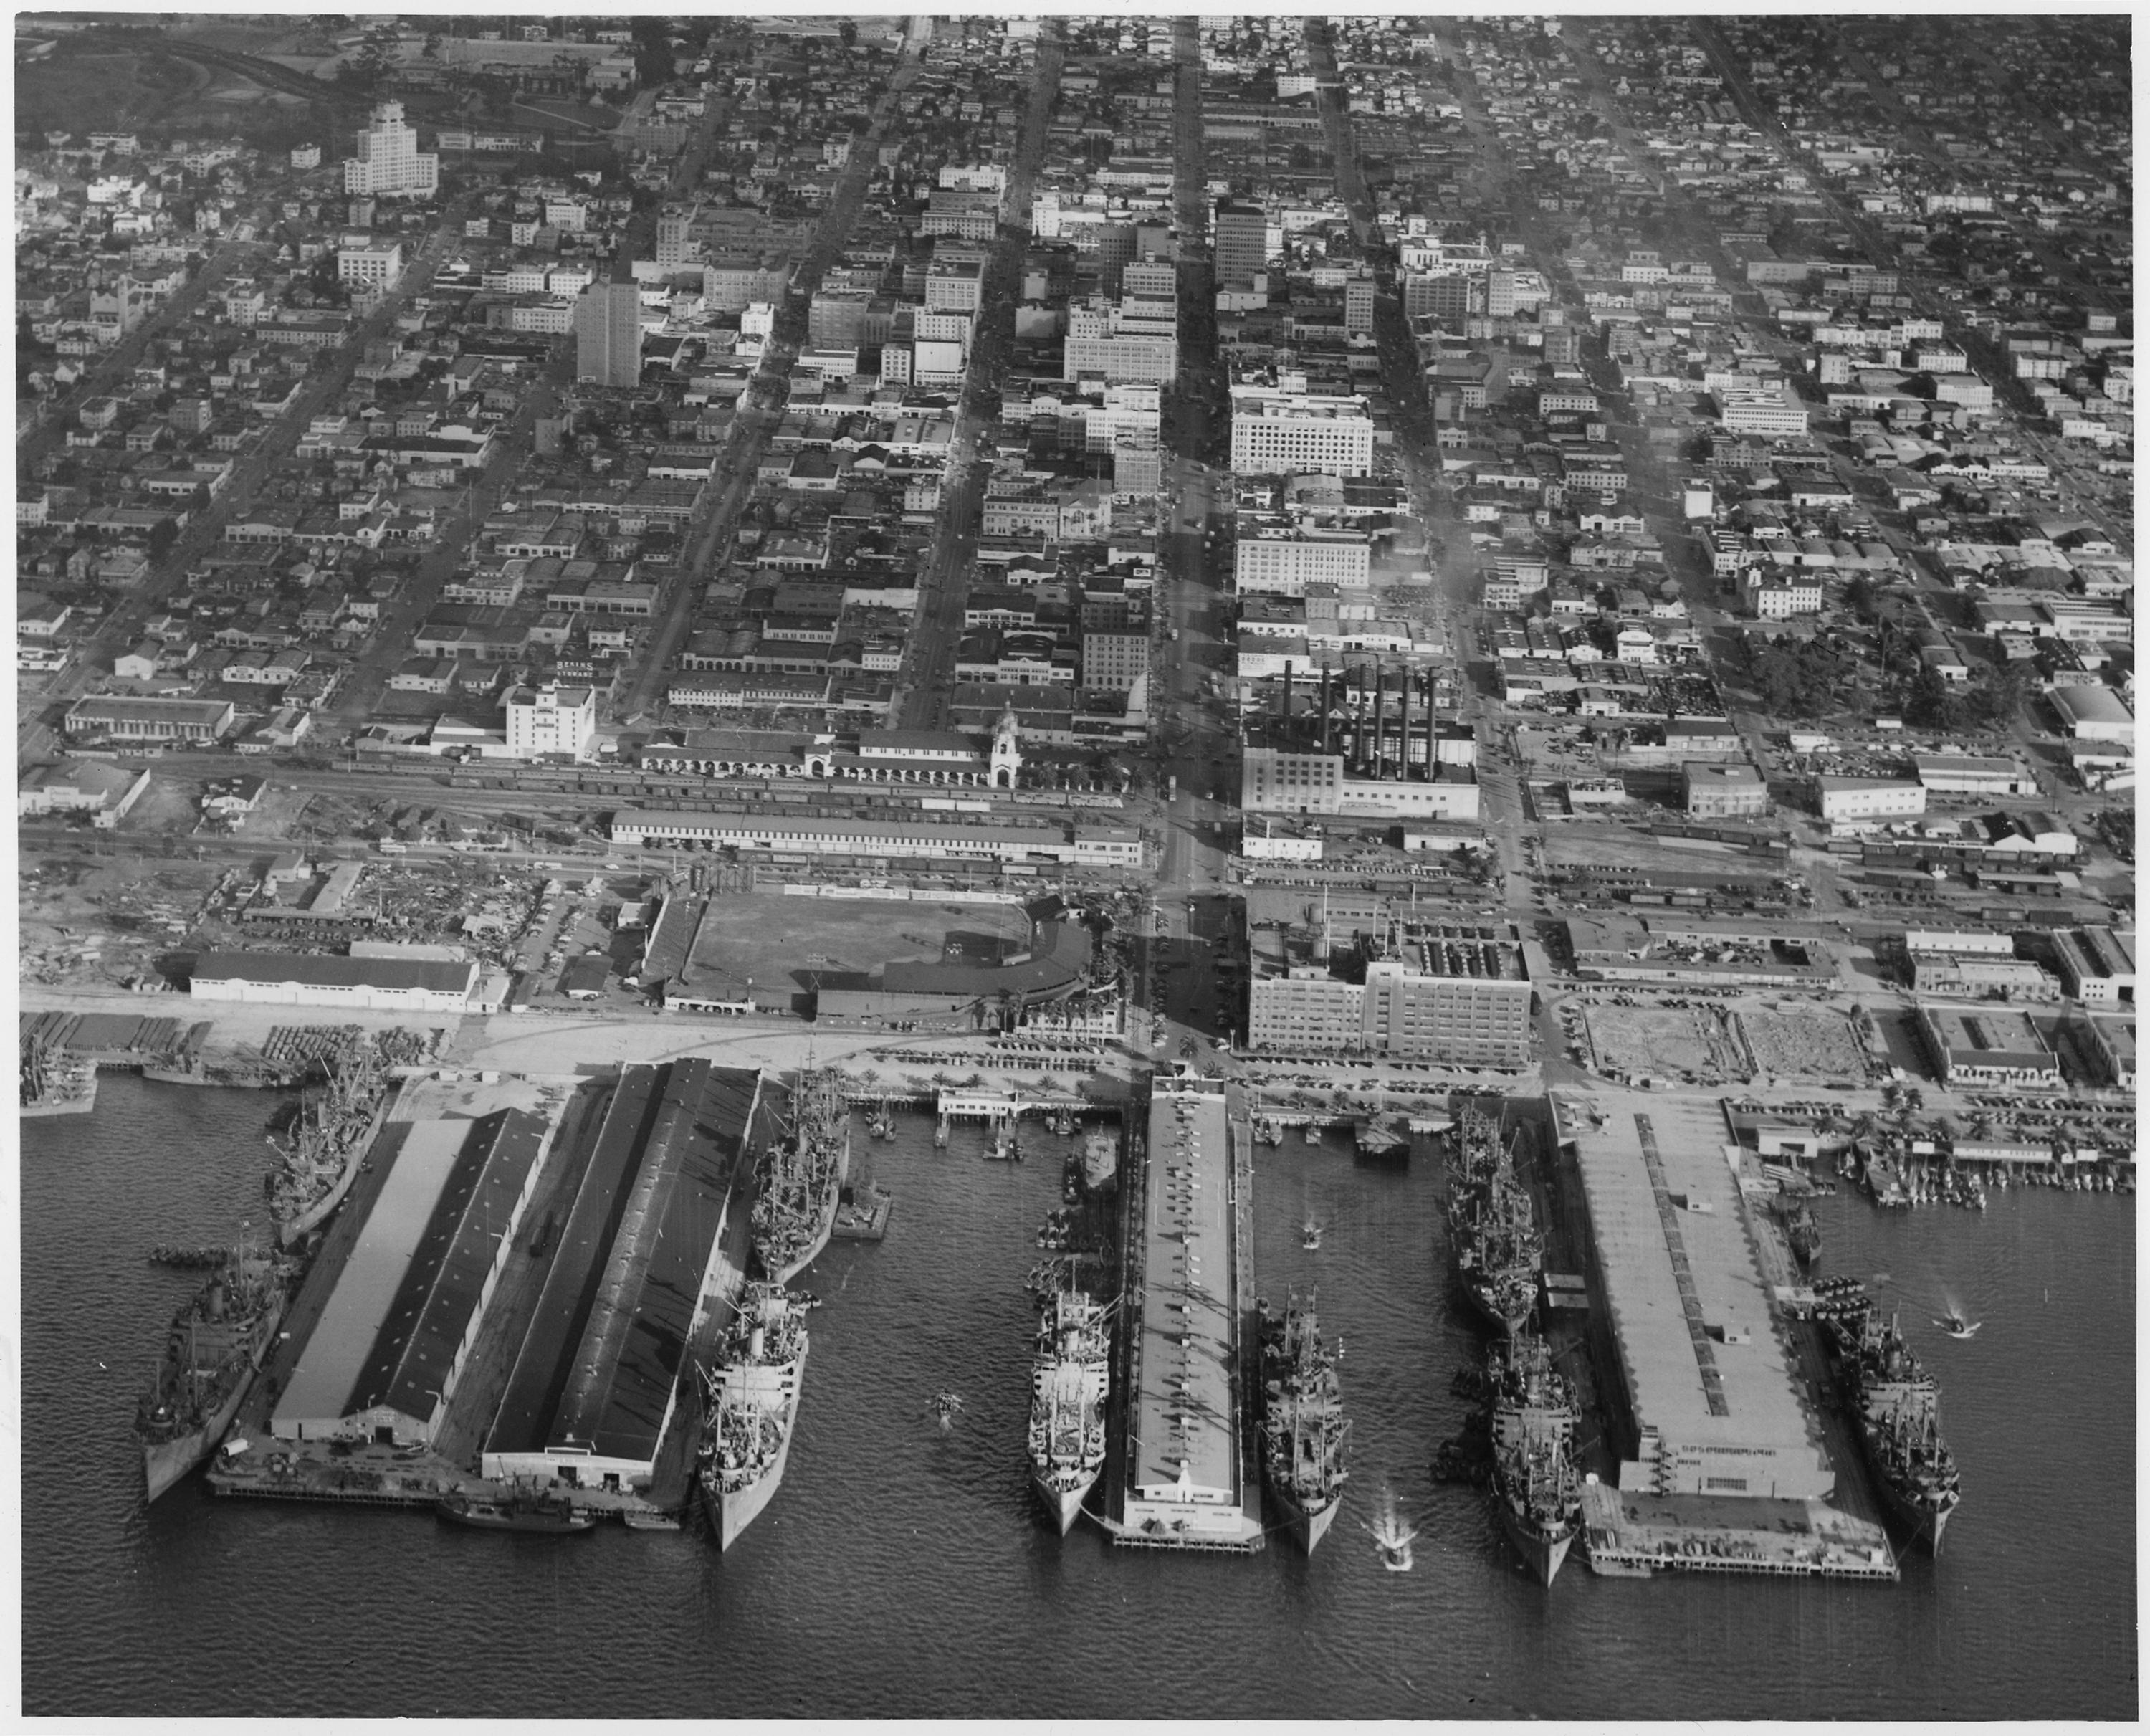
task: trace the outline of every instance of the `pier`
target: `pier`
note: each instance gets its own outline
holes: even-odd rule
[[[1248,1228],[1251,1204],[1244,1123],[1231,1123],[1223,1086],[1196,1077],[1153,1081],[1144,1164],[1129,1168],[1127,1393],[1117,1476],[1103,1527],[1118,1545],[1252,1552],[1264,1547],[1256,1458],[1244,1440],[1245,1385],[1242,1360],[1252,1299]]]

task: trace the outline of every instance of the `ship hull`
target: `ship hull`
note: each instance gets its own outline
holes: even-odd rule
[[[1068,1534],[1080,1513],[1089,1491],[1096,1482],[1098,1473],[1093,1471],[1085,1474],[1074,1485],[1056,1486],[1048,1474],[1032,1467],[1031,1482],[1047,1512],[1053,1518],[1062,1537]]]
[[[1311,1505],[1305,1504],[1282,1479],[1265,1472],[1265,1485],[1284,1519],[1279,1529],[1309,1557],[1324,1539],[1340,1505],[1340,1499],[1333,1494],[1322,1501]]]
[[[833,1176],[818,1214],[815,1232],[802,1252],[784,1266],[773,1270],[757,1249],[757,1256],[770,1281],[780,1286],[786,1285],[825,1251],[832,1236],[839,1209],[841,1193],[848,1179],[849,1140],[847,1136],[841,1144]]]
[[[437,1506],[437,1514],[447,1522],[472,1529],[537,1535],[568,1535],[584,1533],[594,1528],[595,1519],[588,1514],[559,1511],[505,1508],[488,1504],[463,1505],[446,1501]]]
[[[1542,1585],[1549,1587],[1562,1567],[1577,1533],[1575,1526],[1550,1531],[1531,1524],[1517,1513],[1507,1500],[1496,1497],[1496,1503],[1504,1533]]]
[[[153,1502],[202,1463],[224,1436],[244,1401],[280,1324],[283,1304],[280,1294],[271,1308],[270,1319],[245,1375],[236,1382],[231,1393],[203,1426],[165,1442],[144,1443],[146,1502]]]
[[[1891,1527],[1905,1537],[1911,1545],[1937,1557],[1941,1552],[1942,1537],[1954,1508],[1934,1509],[1907,1497],[1880,1469],[1870,1451],[1867,1458],[1879,1501]]]
[[[1513,1336],[1522,1330],[1531,1316],[1527,1303],[1519,1312],[1504,1313],[1480,1285],[1466,1280],[1463,1288],[1474,1309],[1484,1320],[1504,1335]]]
[[[708,1516],[721,1551],[728,1549],[762,1511],[780,1486],[788,1462],[789,1451],[796,1424],[799,1398],[803,1392],[805,1352],[801,1350],[793,1396],[783,1413],[780,1443],[767,1469],[754,1482],[725,1491],[714,1476],[705,1472],[700,1481]]]

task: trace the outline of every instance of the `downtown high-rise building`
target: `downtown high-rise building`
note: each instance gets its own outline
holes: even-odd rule
[[[592,284],[576,302],[577,378],[606,386],[632,387],[640,383],[642,336],[639,291],[633,281],[613,281]]]
[[[417,151],[417,134],[404,120],[401,103],[388,100],[374,107],[368,128],[356,135],[356,154],[344,162],[345,190],[349,194],[431,197],[438,190],[438,156]]]

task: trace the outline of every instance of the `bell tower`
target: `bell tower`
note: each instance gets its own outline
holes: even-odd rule
[[[989,762],[989,782],[992,788],[1014,790],[1022,760],[1018,744],[1018,721],[1012,702],[1002,714],[995,728]]]

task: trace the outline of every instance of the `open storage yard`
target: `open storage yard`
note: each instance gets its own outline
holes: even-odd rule
[[[1718,1017],[1713,1009],[1615,1003],[1591,1005],[1584,1013],[1597,1071],[1616,1079],[1697,1082],[1742,1072],[1724,1035],[1708,1027]]]
[[[1779,1078],[1809,1077],[1863,1083],[1868,1070],[1867,1051],[1847,1015],[1829,1007],[1788,1006],[1779,1007],[1741,1007],[1734,1015],[1759,1071]]]

